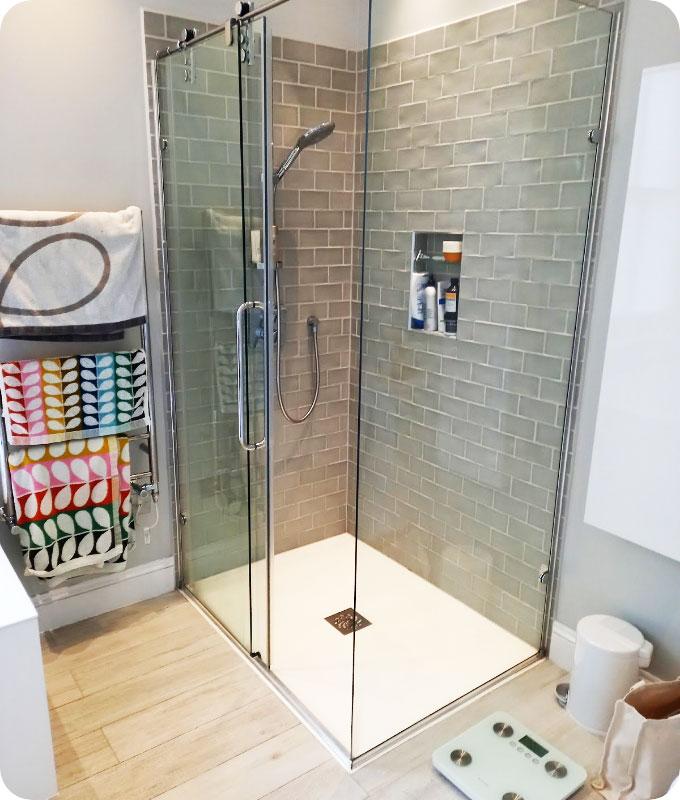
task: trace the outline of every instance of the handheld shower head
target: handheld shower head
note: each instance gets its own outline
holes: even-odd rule
[[[299,138],[296,145],[301,151],[308,147],[316,144],[324,140],[334,132],[336,126],[334,122],[324,122],[304,132]]]
[[[324,122],[319,125],[309,129],[302,134],[298,139],[296,144],[291,150],[274,174],[274,187],[278,184],[287,172],[293,165],[303,150],[324,140],[334,132],[335,126],[335,122]]]

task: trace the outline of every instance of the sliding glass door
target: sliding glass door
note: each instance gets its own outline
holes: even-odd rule
[[[246,46],[230,45],[220,32],[158,60],[158,99],[160,112],[168,270],[176,412],[179,510],[184,584],[246,650],[267,660],[266,568],[267,494],[265,393],[266,339],[264,305],[264,206],[262,176],[264,146],[262,95],[264,88],[262,21],[242,32],[249,38]]]

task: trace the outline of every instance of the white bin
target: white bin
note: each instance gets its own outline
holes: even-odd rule
[[[653,647],[637,628],[622,620],[604,615],[593,615],[581,619],[577,626],[574,665],[571,676],[567,707],[568,712],[576,722],[592,733],[603,735],[607,732],[613,713],[616,701],[624,697],[633,684],[638,681],[640,668],[649,667]]]

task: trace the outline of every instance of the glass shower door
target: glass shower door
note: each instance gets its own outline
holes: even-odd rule
[[[362,278],[356,610],[373,624],[355,633],[352,756],[357,757],[537,655],[542,646],[546,601],[545,576],[551,562],[555,506],[597,146],[590,131],[600,128],[613,13],[577,3],[533,0],[463,20],[452,3],[447,25],[424,12],[420,33],[402,28],[395,36],[392,0],[373,0],[367,86],[369,107],[364,260]],[[411,290],[427,281],[429,272],[441,292],[456,286],[452,326],[427,330],[410,312]],[[448,261],[446,241],[460,242],[462,262]]]
[[[254,71],[257,64],[241,64],[239,46],[229,46],[223,33],[216,33],[158,61],[158,97],[161,125],[161,150],[163,170],[174,383],[183,583],[248,652],[266,657],[266,573],[267,477],[265,452],[265,348],[263,259],[249,233],[253,223],[263,230],[262,194],[251,189],[253,172],[262,168],[262,156],[256,157],[257,127],[244,122],[245,95],[255,91],[245,70]]]

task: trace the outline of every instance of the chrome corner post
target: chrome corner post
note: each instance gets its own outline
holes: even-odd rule
[[[159,76],[160,61],[167,53],[158,53],[154,61],[154,67],[152,71],[153,89],[152,96],[154,104],[153,112],[158,150],[158,209],[159,267],[161,282],[161,303],[166,326],[167,352],[164,371],[166,376],[169,411],[168,419],[169,429],[166,433],[166,441],[169,445],[168,459],[170,463],[170,492],[175,558],[175,579],[178,590],[184,585],[182,550],[183,527],[186,519],[182,512],[179,486],[177,409],[172,328],[172,311],[165,194],[165,171],[163,167],[163,155],[167,148],[167,142],[163,135],[159,97]]]
[[[273,68],[271,27],[267,17],[263,17],[262,74],[264,83],[263,101],[262,177],[264,265],[265,342],[266,348],[265,369],[265,435],[269,444],[265,451],[266,471],[269,477],[266,490],[267,524],[265,551],[266,573],[266,667],[271,666],[272,650],[272,586],[273,560],[275,552],[274,519],[274,453],[272,433],[273,385],[274,322],[274,284],[273,271],[276,257],[275,222],[273,215]]]
[[[597,236],[601,221],[601,215],[608,162],[614,100],[619,62],[619,55],[624,3],[603,10],[612,16],[601,116],[598,131],[588,131],[588,138],[597,148],[595,161],[577,306],[577,311],[570,366],[558,474],[558,479],[549,560],[540,647],[540,654],[548,655],[553,628],[559,585],[559,573],[565,534],[570,473],[573,467],[573,452],[578,415],[578,389],[582,378],[592,297],[591,285],[596,272],[597,248]]]

